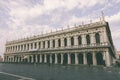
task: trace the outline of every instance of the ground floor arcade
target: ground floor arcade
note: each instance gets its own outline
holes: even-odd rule
[[[78,65],[76,64],[92,65],[103,65],[110,66],[111,64],[111,58],[108,52],[104,51],[106,52],[75,52],[69,53],[71,52],[67,53],[39,53],[41,54],[37,53],[36,54],[34,53],[22,55],[17,55],[5,56],[5,60],[3,61],[8,62],[16,62],[21,63],[19,62],[32,63],[41,63],[56,64],[63,64],[65,65],[70,64],[74,64]]]

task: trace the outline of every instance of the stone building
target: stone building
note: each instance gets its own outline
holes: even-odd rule
[[[67,29],[60,30],[55,32],[48,33],[40,35],[37,35],[32,37],[26,38],[19,40],[10,41],[5,43],[6,50],[4,54],[4,62],[15,62],[19,63],[23,62],[30,63],[40,63],[59,64],[74,64],[76,65],[81,64],[86,65],[88,64],[96,66],[97,65],[102,65],[111,66],[115,57],[115,52],[111,35],[108,22],[104,21],[99,21],[97,22],[83,25],[79,25],[75,27]]]
[[[117,51],[116,57],[119,61],[120,59],[120,51]]]

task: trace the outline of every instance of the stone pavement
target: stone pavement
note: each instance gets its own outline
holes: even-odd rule
[[[52,64],[54,65],[42,64],[16,64],[0,63],[0,80],[120,80],[120,68],[111,67],[109,68],[99,66],[95,67],[81,66],[82,65],[77,66],[73,65],[69,66],[60,65],[56,65]]]

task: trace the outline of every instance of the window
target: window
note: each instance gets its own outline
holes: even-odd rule
[[[74,39],[75,38],[71,37],[71,44],[73,47],[74,43]]]
[[[99,44],[100,42],[100,37],[99,33],[96,33],[95,35],[96,43]]]
[[[88,46],[90,43],[90,36],[88,35],[86,35],[86,40]]]

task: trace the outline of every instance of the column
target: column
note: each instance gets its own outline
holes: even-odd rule
[[[82,39],[82,42],[83,48],[86,44],[86,35],[84,34],[81,35]]]
[[[43,49],[43,41],[41,41],[41,49]]]
[[[48,55],[44,54],[44,63],[47,63],[47,56]]]
[[[40,63],[42,63],[42,55],[40,53]]]
[[[38,62],[38,57],[37,56],[39,55],[36,55],[36,59],[35,57],[36,61],[37,64]]]
[[[91,44],[92,44],[96,43],[95,38],[95,34],[91,33],[93,34],[90,34],[91,40]]]
[[[52,54],[50,54],[50,63],[52,63]]]
[[[25,51],[30,50],[28,48],[28,44],[24,44],[26,45],[26,47]]]
[[[67,44],[69,48],[71,45],[71,41],[69,36],[67,39]]]
[[[19,51],[21,51],[21,44],[20,47]]]
[[[68,55],[68,64],[71,64],[71,58],[69,52]]]
[[[111,65],[110,61],[110,57],[108,49],[105,53],[106,57],[105,56],[106,59],[105,60],[106,66],[110,67],[109,66]]]
[[[25,45],[23,43],[23,51],[25,51]]]
[[[31,43],[29,43],[29,51],[31,48]]]
[[[61,41],[61,46],[63,49],[64,45],[64,38],[62,36]]]
[[[100,37],[100,43],[104,43],[104,37],[103,32],[101,32],[99,33]]]
[[[74,39],[75,46],[78,46],[78,36],[76,35],[75,34]]]
[[[83,60],[85,61],[83,61],[86,66],[87,62],[86,53],[83,53]]]
[[[58,48],[58,39],[55,39],[55,48]]]
[[[55,54],[55,64],[57,64],[58,63],[57,54]]]
[[[36,44],[37,46],[37,51],[39,48],[39,42],[37,40]]]
[[[79,54],[75,53],[75,64],[78,64],[78,55]]]
[[[97,53],[93,52],[93,65],[96,66],[97,65],[96,58],[96,54]]]
[[[45,48],[48,48],[48,41],[45,41]]]
[[[61,52],[61,64],[63,64],[63,54]]]
[[[50,48],[54,47],[53,46],[53,40],[50,40]]]

